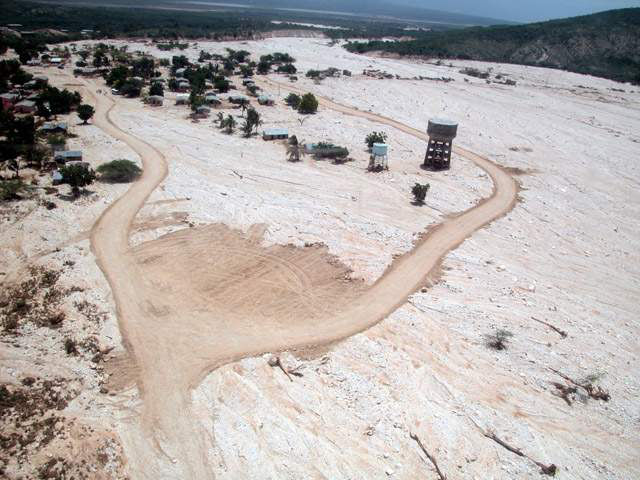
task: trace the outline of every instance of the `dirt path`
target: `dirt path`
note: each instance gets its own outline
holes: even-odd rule
[[[365,330],[385,318],[426,282],[443,257],[478,229],[511,210],[516,201],[517,187],[513,178],[497,165],[482,157],[458,148],[456,152],[474,162],[491,176],[494,184],[493,194],[476,206],[432,230],[412,251],[400,259],[369,289],[355,291],[336,302],[338,288],[328,289],[325,297],[313,295],[314,278],[306,272],[328,271],[319,267],[326,261],[326,253],[298,255],[295,251],[283,254],[258,250],[255,240],[227,236],[221,245],[219,229],[186,231],[131,249],[128,237],[135,217],[153,191],[167,175],[167,161],[157,149],[116,126],[111,116],[116,103],[110,98],[97,92],[94,83],[85,83],[84,94],[93,97],[96,107],[95,123],[107,133],[129,145],[142,159],[145,174],[103,213],[91,231],[91,243],[99,265],[109,282],[115,299],[121,333],[130,356],[137,365],[137,382],[143,398],[143,424],[147,443],[128,452],[133,478],[158,478],[170,471],[178,478],[200,479],[213,478],[206,460],[207,450],[213,440],[199,428],[190,407],[190,393],[210,371],[234,360],[273,351],[296,349],[331,343]],[[391,126],[422,139],[426,134],[393,120],[320,99],[322,107]],[[247,293],[251,288],[260,292],[266,288],[281,301],[276,305],[263,306],[266,297],[250,298]],[[229,261],[219,262],[206,269],[202,257],[205,251],[207,255],[228,257]],[[212,284],[230,285],[218,295],[209,295]],[[300,316],[301,305],[313,305],[313,312]],[[200,288],[205,293],[193,301],[185,292],[198,292]],[[237,270],[242,270],[242,283],[237,283]],[[190,255],[175,255],[177,250],[183,250]]]

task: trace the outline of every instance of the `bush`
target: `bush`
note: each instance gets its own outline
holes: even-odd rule
[[[485,335],[485,344],[490,348],[496,350],[504,350],[507,348],[507,344],[509,340],[514,334],[508,330],[500,329],[492,334]]]
[[[124,159],[119,159],[100,165],[97,169],[101,181],[112,183],[127,183],[133,181],[141,175],[142,171],[134,162]]]
[[[293,74],[297,73],[297,69],[294,65],[289,63],[290,64],[286,64],[278,66],[277,71],[278,73]]]
[[[376,132],[374,131],[367,135],[365,139],[365,143],[366,143],[369,149],[371,149],[372,148],[374,143],[385,143],[387,139],[387,137],[386,133],[382,132]]]
[[[318,107],[318,101],[315,96],[311,93],[306,93],[301,99],[298,108],[298,112],[304,114],[311,114],[316,112]]]
[[[422,184],[416,183],[412,188],[411,192],[414,196],[415,201],[420,204],[424,203],[427,193],[430,188],[430,183]]]
[[[0,201],[5,201],[16,200],[21,199],[20,192],[25,191],[27,187],[21,179],[12,179],[10,180],[4,180],[0,181]]]
[[[313,148],[313,154],[315,158],[320,159],[329,158],[335,160],[344,160],[350,154],[347,148],[335,145],[331,143],[324,142],[320,142]]]
[[[294,93],[290,93],[285,99],[285,103],[291,107],[297,110],[299,106],[301,101],[301,97],[298,95]]]

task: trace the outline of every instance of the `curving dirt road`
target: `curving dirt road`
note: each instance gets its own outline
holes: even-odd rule
[[[167,175],[167,161],[156,148],[119,128],[110,117],[116,104],[108,97],[97,93],[94,83],[86,83],[85,94],[93,97],[96,105],[95,123],[107,133],[129,145],[142,159],[145,173],[124,195],[110,206],[96,222],[91,233],[91,244],[99,265],[111,285],[116,305],[120,329],[129,354],[137,366],[137,382],[143,398],[143,423],[148,443],[128,454],[134,478],[160,478],[161,466],[150,446],[164,458],[164,468],[172,469],[176,477],[195,479],[213,478],[206,460],[207,447],[212,440],[198,427],[190,409],[190,393],[210,371],[234,360],[273,351],[290,350],[331,343],[365,330],[385,318],[425,283],[444,256],[477,230],[510,211],[516,202],[517,184],[507,172],[487,159],[458,147],[455,152],[472,161],[489,174],[494,184],[492,195],[464,213],[445,221],[423,238],[413,250],[401,258],[372,286],[337,298],[336,288],[327,290],[326,297],[309,295],[314,279],[305,277],[305,265],[319,269],[325,254],[319,251],[300,260],[299,255],[291,254],[288,261],[276,260],[276,252],[259,251],[254,242],[241,248],[230,249],[231,236],[226,237],[226,247],[219,250],[220,256],[231,257],[231,261],[210,266],[200,256],[218,240],[221,230],[187,231],[132,249],[128,242],[133,220],[152,192]],[[396,121],[320,98],[322,107],[390,126],[425,140],[424,133]],[[282,296],[284,304],[273,305],[273,316],[262,305],[266,298],[245,298],[253,284],[259,292],[268,287],[272,296]],[[289,308],[301,308],[310,303],[317,307],[314,315],[282,314]],[[186,292],[197,292],[202,284],[195,284],[200,276],[204,282],[202,302],[197,298],[193,301]],[[229,286],[211,297],[210,282],[225,283],[229,278]],[[205,267],[199,270],[183,267],[194,258]],[[243,268],[242,283],[235,284],[234,271]],[[226,276],[207,277],[216,268],[226,271]],[[176,250],[185,251],[192,259],[176,254]],[[252,309],[244,310],[238,306],[248,304]],[[334,274],[326,269],[327,279]]]

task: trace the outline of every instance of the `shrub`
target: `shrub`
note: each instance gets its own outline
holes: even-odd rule
[[[21,198],[20,192],[25,191],[27,187],[24,182],[20,179],[12,179],[8,180],[4,180],[0,181],[0,201],[4,201],[17,200]]]
[[[513,333],[507,330],[501,329],[497,329],[494,333],[485,335],[485,344],[490,348],[496,350],[504,350],[507,348],[507,344],[509,340],[513,335]]]
[[[369,149],[371,149],[372,148],[374,143],[385,143],[387,139],[387,137],[386,133],[382,132],[376,132],[374,131],[367,135],[365,139],[365,143],[366,143]]]
[[[294,93],[290,93],[285,99],[285,103],[291,107],[297,109],[299,106],[301,101],[301,97],[298,95]]]
[[[411,192],[414,196],[415,201],[420,204],[424,203],[427,193],[430,188],[430,183],[422,184],[416,183],[412,188]]]
[[[320,142],[313,148],[313,154],[315,158],[320,159],[329,158],[335,160],[344,160],[350,154],[347,148],[335,145],[331,143],[324,142]]]
[[[318,107],[318,101],[315,96],[311,93],[307,93],[302,96],[300,102],[298,106],[298,112],[304,114],[311,114],[316,112]]]
[[[65,338],[64,343],[65,350],[68,355],[75,355],[78,353],[77,346],[75,340],[71,339],[73,338]]]
[[[124,159],[119,159],[101,165],[96,169],[100,176],[100,180],[104,182],[115,183],[127,183],[133,181],[141,175],[142,171],[134,162]]]
[[[277,71],[278,73],[293,74],[297,73],[297,69],[294,65],[289,63],[290,64],[286,64],[278,66]]]

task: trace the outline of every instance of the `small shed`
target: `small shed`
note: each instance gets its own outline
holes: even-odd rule
[[[52,180],[52,184],[54,185],[58,185],[62,183],[63,179],[63,178],[61,174],[58,170],[54,170],[51,172]]]
[[[162,96],[158,95],[153,95],[148,97],[147,102],[149,105],[156,106],[162,106],[163,104],[164,99]]]
[[[273,98],[268,95],[260,95],[258,98],[258,103],[261,105],[265,105],[270,106],[274,105],[275,102],[274,102]]]
[[[34,101],[28,100],[23,100],[23,101],[16,103],[14,107],[15,112],[20,113],[34,113],[36,110],[36,104]]]
[[[190,88],[190,83],[185,81],[182,81],[178,83],[178,91],[185,92],[189,90]]]
[[[249,101],[248,97],[247,97],[243,95],[230,95],[228,98],[229,102],[230,102],[234,104],[241,104]]]
[[[189,103],[189,95],[183,94],[179,94],[177,95],[176,96],[176,105],[181,105]]]
[[[177,69],[176,69],[175,73],[177,77],[183,77],[186,71],[186,68],[179,68]]]
[[[242,85],[245,86],[252,84],[255,84],[255,81],[249,78],[246,78],[242,80]]]
[[[59,64],[63,63],[63,59],[60,57],[52,57],[49,59],[49,63],[54,64]]]
[[[60,151],[56,152],[54,158],[56,162],[63,163],[78,161],[82,161],[82,151],[76,150],[72,151],[68,150],[66,151]]]
[[[35,80],[31,80],[27,82],[25,82],[22,86],[22,88],[26,90],[32,90],[37,88],[38,86],[38,82]]]
[[[196,108],[196,113],[195,111],[196,116],[200,118],[204,118],[208,117],[211,111],[210,107],[204,106],[200,106]]]
[[[68,126],[66,122],[45,122],[41,128],[41,131],[48,133],[66,133],[68,130]]]
[[[211,105],[217,105],[221,104],[221,100],[217,96],[212,94],[209,94],[204,97],[204,101],[208,104]]]
[[[272,128],[263,130],[263,140],[269,140],[288,139],[289,135],[288,133],[288,129],[284,128]]]

